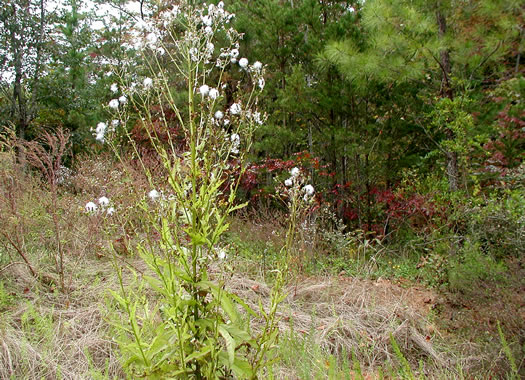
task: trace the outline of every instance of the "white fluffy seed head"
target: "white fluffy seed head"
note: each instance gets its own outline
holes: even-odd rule
[[[248,59],[244,58],[241,58],[239,61],[239,66],[242,68],[246,68],[248,65]]]
[[[311,185],[309,184],[305,186],[304,187],[303,189],[306,194],[306,195],[310,196],[314,194],[314,187]]]
[[[230,113],[233,115],[237,115],[241,113],[241,108],[240,104],[236,103],[233,103],[230,107]]]
[[[95,203],[93,202],[88,202],[85,206],[85,210],[88,212],[93,212],[97,210],[97,207]]]
[[[153,85],[153,81],[152,79],[148,77],[149,78],[145,78],[143,82],[145,88],[149,88]]]
[[[210,90],[209,86],[204,84],[205,85],[200,86],[199,88],[199,92],[203,97],[208,95],[208,94]]]
[[[119,100],[117,99],[112,99],[109,103],[109,107],[113,109],[118,109],[119,105]]]
[[[217,89],[213,88],[209,90],[209,94],[208,94],[211,99],[214,100],[218,98],[219,96],[219,91]]]
[[[160,195],[157,190],[154,189],[152,190],[148,193],[148,197],[153,201],[154,201],[159,198]]]

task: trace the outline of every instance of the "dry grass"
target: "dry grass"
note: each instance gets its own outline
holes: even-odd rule
[[[454,371],[455,365],[458,359],[449,352],[441,351],[438,347],[444,340],[429,318],[431,306],[436,300],[436,296],[430,292],[419,289],[404,289],[385,280],[374,281],[346,278],[330,278],[308,278],[300,281],[287,289],[288,296],[281,306],[279,327],[282,333],[288,333],[291,328],[302,337],[310,339],[325,352],[337,356],[354,353],[364,369],[371,372],[389,362],[396,362],[390,341],[391,333],[415,369],[420,359],[424,359],[428,364],[425,369],[428,375],[432,372]],[[266,305],[270,289],[264,284],[239,275],[234,275],[227,285],[256,309],[259,299]],[[293,374],[293,368],[281,368],[282,376]]]
[[[11,289],[19,292],[16,303],[3,312],[4,317],[0,325],[0,333],[2,340],[0,347],[0,379],[22,378],[27,379],[81,379],[94,378],[103,373],[110,378],[124,378],[119,361],[116,346],[109,335],[109,327],[104,318],[104,298],[107,288],[116,286],[113,271],[110,263],[84,262],[79,265],[83,265],[83,278],[72,283],[73,290],[68,296],[48,292],[26,273],[25,269],[13,266],[7,276],[18,279]]]
[[[445,339],[430,318],[432,306],[438,301],[436,294],[423,289],[402,287],[385,280],[374,281],[339,277],[305,278],[285,289],[288,295],[281,307],[279,328],[284,337],[293,333],[297,341],[308,340],[313,343],[308,349],[322,351],[340,358],[353,352],[365,373],[375,373],[387,363],[395,367],[397,361],[390,342],[390,333],[394,336],[403,353],[417,372],[420,359],[425,363],[422,374],[428,378],[443,378],[444,372],[455,378],[457,366],[467,371],[471,361],[488,359],[484,357],[459,358],[450,351],[450,345],[445,347]],[[18,292],[17,302],[1,312],[3,316],[0,325],[0,379],[22,378],[27,379],[57,379],[126,378],[119,362],[118,348],[111,337],[112,331],[105,318],[107,289],[118,289],[117,279],[110,260],[98,259],[93,255],[76,263],[81,270],[72,280],[69,296],[49,292],[20,265],[11,266],[1,274],[4,278],[17,279],[9,284],[9,289]],[[227,287],[257,310],[259,299],[264,306],[268,305],[270,288],[264,282],[236,272],[228,280]],[[295,367],[285,361],[276,369],[278,378],[302,378]],[[128,258],[136,267],[145,268],[138,258]],[[224,276],[216,267],[212,269],[212,276]],[[252,325],[257,329],[257,320]]]

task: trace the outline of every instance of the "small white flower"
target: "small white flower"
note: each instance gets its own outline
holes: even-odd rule
[[[292,178],[287,178],[289,179],[286,179],[284,183],[286,185],[284,186],[291,187],[293,183]]]
[[[217,89],[213,88],[209,90],[209,97],[213,100],[217,99],[219,96],[219,91]]]
[[[96,140],[102,142],[100,143],[104,143],[105,139],[105,136],[103,132],[101,133],[97,133],[95,138]]]
[[[263,120],[260,112],[256,111],[257,112],[254,112],[252,116],[254,121],[258,124],[261,125],[263,124]]]
[[[232,143],[230,152],[233,154],[238,154],[239,152],[240,141],[240,137],[237,133],[233,133],[230,137],[230,139],[231,143]]]
[[[220,111],[216,111],[214,115],[214,117],[218,120],[222,119],[224,115],[222,111],[218,110]]]
[[[230,53],[231,58],[237,58],[239,55],[239,50],[237,49],[232,49]]]
[[[300,169],[298,167],[294,167],[290,172],[290,173],[292,176],[293,177],[297,177],[300,173]]]
[[[115,93],[118,92],[118,85],[115,83],[113,83],[110,88],[111,92]]]
[[[236,115],[241,113],[241,108],[240,104],[236,103],[233,103],[230,107],[230,112],[232,115]]]
[[[308,184],[309,185],[304,186],[303,190],[306,194],[306,195],[310,196],[314,194],[314,187],[312,185]]]
[[[165,53],[165,49],[161,47],[159,47],[158,49],[157,47],[157,51],[160,55],[164,55]]]
[[[256,61],[252,66],[254,70],[258,71],[262,69],[262,63],[258,61]]]
[[[224,2],[222,1],[220,1],[217,6],[218,8],[223,9],[224,7]]]
[[[190,48],[189,52],[191,60],[195,62],[198,61],[198,50],[195,48]]]
[[[175,5],[172,10],[171,13],[174,18],[179,17],[177,16],[181,13],[180,12],[179,6]]]
[[[107,212],[107,215],[111,215],[110,216],[114,214],[115,212],[115,211],[114,207],[109,207],[106,212]]]
[[[224,126],[225,126],[229,125],[230,121],[229,119],[225,119],[223,122]]]
[[[148,77],[149,78],[145,78],[143,82],[144,86],[144,87],[148,89],[149,88],[153,85],[153,81],[152,79]]]
[[[237,63],[237,59],[235,58],[231,58],[231,63],[233,64]]]
[[[213,43],[209,42],[206,44],[206,48],[207,50],[210,54],[213,53],[215,47]]]
[[[126,96],[123,95],[119,97],[118,101],[123,104],[126,104],[127,102],[128,101]]]
[[[85,210],[88,212],[94,212],[98,209],[97,208],[96,204],[92,202],[88,202],[85,206]]]
[[[149,33],[146,37],[147,42],[153,45],[158,41],[158,37],[154,34],[156,33]]]
[[[98,199],[98,203],[103,207],[107,206],[109,203],[109,199],[107,197],[103,196]]]
[[[204,25],[209,26],[213,25],[212,24],[212,20],[213,21],[211,17],[208,15],[204,15],[206,16],[202,16],[201,19]]]
[[[213,30],[211,26],[206,26],[204,30],[207,35],[208,33],[208,35],[213,33]]]
[[[152,190],[148,193],[148,197],[153,201],[154,201],[160,197],[160,195],[158,191],[154,189]]]
[[[248,65],[248,59],[244,58],[241,58],[239,61],[239,66],[242,68],[246,68]]]
[[[234,145],[238,145],[240,142],[240,138],[239,134],[235,133],[233,133],[230,138],[230,140]]]
[[[218,249],[217,252],[217,257],[221,260],[225,259],[226,257],[226,251],[223,249]]]
[[[97,125],[96,129],[96,133],[98,134],[102,133],[103,135],[104,133],[105,132],[107,127],[106,123],[102,122],[99,122]]]
[[[208,95],[208,94],[210,90],[210,89],[208,85],[203,85],[199,87],[199,92],[203,97],[207,95]]]
[[[118,109],[119,105],[119,100],[117,99],[112,99],[109,103],[109,107],[113,109]]]
[[[263,90],[265,86],[265,82],[264,78],[259,78],[258,83],[260,89]]]
[[[111,124],[113,127],[117,127],[120,123],[120,120],[116,119],[112,120]]]

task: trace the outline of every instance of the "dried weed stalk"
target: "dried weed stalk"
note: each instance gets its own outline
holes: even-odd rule
[[[69,131],[65,131],[59,127],[54,134],[44,131],[36,140],[30,141],[19,141],[19,144],[24,153],[27,163],[41,171],[47,183],[51,198],[51,203],[48,212],[52,218],[57,251],[53,258],[55,262],[56,270],[59,276],[60,285],[62,292],[66,292],[64,277],[64,248],[61,234],[60,221],[60,217],[58,207],[58,180],[62,164],[62,159],[69,148],[69,140],[71,135]]]
[[[20,164],[16,161],[15,132],[6,128],[4,135],[0,135],[0,224],[3,227],[0,229],[1,243],[8,255],[12,248],[21,258],[34,278],[38,277],[35,268],[31,263],[29,257],[26,247],[25,236],[26,227],[27,223],[23,214],[20,210],[20,201],[26,191],[25,186],[26,185],[25,176]]]

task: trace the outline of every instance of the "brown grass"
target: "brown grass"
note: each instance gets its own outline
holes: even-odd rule
[[[384,365],[386,361],[395,362],[395,358],[390,342],[391,333],[415,369],[420,358],[429,358],[433,368],[441,370],[453,370],[458,359],[453,354],[438,349],[443,340],[441,335],[429,318],[431,307],[437,297],[433,293],[419,289],[404,289],[385,280],[374,281],[348,278],[327,278],[306,278],[291,286],[286,291],[288,295],[281,308],[279,326],[282,333],[289,331],[292,325],[295,332],[305,337],[313,334],[315,343],[327,352],[337,355],[354,352],[362,367],[370,371]],[[232,291],[246,300],[252,307],[257,308],[259,298],[266,307],[269,297],[269,288],[264,283],[255,281],[239,275],[234,275],[228,284]]]
[[[22,378],[27,379],[79,379],[94,378],[95,371],[103,371],[110,377],[124,378],[115,344],[109,335],[109,327],[104,318],[104,306],[103,301],[108,287],[116,287],[113,271],[110,263],[106,262],[85,261],[81,263],[83,272],[82,278],[72,283],[72,290],[69,296],[46,292],[27,272],[23,267],[11,267],[8,274],[9,278],[16,278],[16,283],[11,285],[17,292],[17,302],[4,313],[5,318],[0,324],[0,333],[2,340],[0,347],[0,379]],[[96,277],[102,279],[97,284]]]

